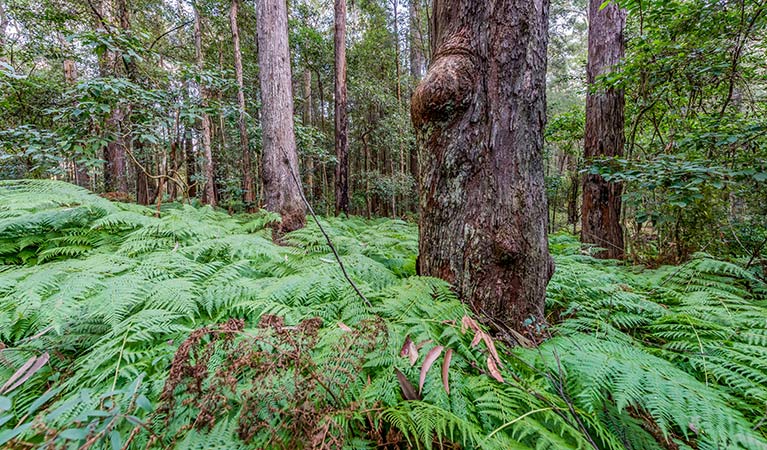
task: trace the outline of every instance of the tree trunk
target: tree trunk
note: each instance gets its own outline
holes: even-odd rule
[[[186,167],[186,178],[187,190],[186,194],[190,199],[197,196],[197,155],[196,157],[192,133],[191,129],[186,129],[184,135],[184,155]]]
[[[348,123],[346,110],[347,104],[346,63],[346,0],[335,0],[335,31],[334,35],[335,57],[335,148],[337,160],[335,182],[335,215],[342,213],[349,215],[349,190],[348,175],[349,171],[348,148]]]
[[[232,0],[230,12],[230,21],[234,51],[235,74],[238,86],[238,106],[239,110],[238,123],[242,161],[242,178],[243,200],[248,211],[252,212],[255,207],[254,183],[253,178],[246,119],[246,108],[244,90],[243,71],[242,56],[240,46],[239,30],[237,18],[238,14],[239,0]]]
[[[106,130],[115,134],[103,149],[104,169],[104,188],[106,192],[116,192],[127,194],[128,190],[125,146],[123,136],[123,131],[120,125],[125,112],[120,108],[115,108],[105,123]],[[114,76],[114,61],[115,57],[114,52],[108,50],[98,55],[99,76],[104,78]],[[99,32],[106,33],[105,27],[110,21],[110,16],[105,9],[102,1],[96,1],[93,6],[96,26]]]
[[[622,185],[618,183],[609,183],[599,175],[585,174],[583,182],[582,223],[581,238],[584,243],[590,243],[606,249],[595,255],[601,258],[622,259],[624,255],[623,232],[620,221]],[[624,94],[622,90],[610,89],[589,90],[587,94],[584,155],[586,159],[600,157],[622,156],[624,147]],[[593,87],[598,77],[612,71],[624,56],[623,30],[627,13],[614,3],[610,3],[601,10],[602,0],[590,0],[589,9],[589,26],[587,80],[588,86]]]
[[[438,277],[452,283],[459,296],[477,312],[486,316],[497,329],[511,328],[535,334],[543,320],[546,287],[554,268],[547,241],[547,214],[542,153],[545,118],[545,86],[548,0],[498,0],[490,3],[470,0],[434,0],[434,47],[431,67],[413,95],[411,115],[420,143],[421,157],[419,274]]]
[[[312,106],[312,79],[311,72],[307,67],[303,72],[303,90],[304,98],[302,122],[303,122],[304,126],[311,126],[313,121]],[[313,155],[309,154],[305,156],[306,168],[306,179],[308,192],[309,196],[313,198],[315,189],[314,170],[314,159]]]
[[[86,188],[90,188],[91,183],[91,179],[87,169],[77,158],[84,155],[73,155],[74,181],[76,185]],[[74,86],[77,82],[77,70],[75,61],[69,58],[63,60],[62,66],[65,83],[69,86]],[[59,42],[65,52],[70,52],[70,45],[59,31],[57,35]],[[2,36],[4,31],[2,5],[0,5],[0,51],[2,51]]]
[[[411,86],[413,86],[422,79],[425,71],[425,60],[423,48],[424,44],[420,26],[421,26],[420,5],[421,0],[410,0],[409,11],[410,18],[409,39],[410,53],[409,51]],[[417,146],[410,149],[410,172],[417,185],[419,176],[418,151]]]
[[[203,112],[201,116],[201,138],[205,165],[204,169],[205,175],[205,182],[204,191],[205,201],[210,205],[215,207],[217,205],[215,191],[215,175],[214,164],[211,141],[211,122],[208,112]],[[202,48],[202,42],[201,19],[197,3],[193,5],[195,19],[194,24],[195,50],[195,55],[197,67],[200,72],[204,70],[204,62]],[[206,87],[201,84],[199,87],[201,95],[201,106],[203,109],[208,107],[208,91]]]
[[[291,73],[288,40],[287,12],[285,0],[257,0],[257,21],[259,72],[262,102],[263,153],[262,172],[266,208],[281,215],[282,220],[275,232],[279,234],[302,228],[305,224],[305,213],[293,124],[293,100],[291,88]]]

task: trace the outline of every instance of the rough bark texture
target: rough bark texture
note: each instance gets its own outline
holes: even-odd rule
[[[246,119],[246,107],[244,91],[242,56],[240,47],[239,28],[237,18],[238,16],[239,4],[238,0],[232,0],[230,12],[230,22],[234,52],[235,73],[238,86],[238,106],[239,110],[238,123],[242,161],[242,177],[243,200],[250,212],[255,208],[255,194],[253,178]]]
[[[215,183],[215,171],[211,141],[211,120],[207,113],[203,112],[201,120],[201,137],[203,153],[205,163],[204,167],[205,179],[204,194],[206,202],[212,206],[216,206]],[[197,5],[194,5],[194,11],[195,19],[194,26],[196,62],[198,70],[202,71],[204,68],[204,62],[202,50],[202,42],[201,19]],[[200,85],[201,97],[201,106],[206,109],[209,94],[206,87]]]
[[[263,151],[262,171],[265,205],[268,210],[279,213],[283,217],[277,233],[293,231],[305,226],[305,207],[302,197],[302,187],[293,179],[300,176],[293,124],[293,101],[291,87],[291,73],[288,43],[287,13],[285,0],[257,0],[257,22],[259,71],[262,105]]]
[[[587,174],[583,181],[582,223],[581,238],[583,242],[594,244],[605,249],[595,256],[620,260],[624,255],[623,233],[620,221],[622,185],[618,183],[609,183],[598,175]],[[623,91],[610,88],[606,90],[589,91],[587,95],[584,157],[588,159],[596,157],[622,156],[624,147],[624,95]],[[600,10],[602,0],[590,0],[589,9],[589,26],[587,80],[590,87],[596,82],[598,77],[612,71],[624,56],[624,45],[623,30],[627,14],[613,2]]]
[[[335,175],[335,192],[336,196],[335,209],[336,216],[342,213],[349,215],[349,186],[348,177],[349,171],[348,148],[348,124],[346,108],[347,103],[346,66],[346,0],[335,0],[335,30],[334,34],[335,56],[335,147],[337,162]]]
[[[545,290],[553,271],[547,240],[547,212],[542,154],[545,119],[545,86],[548,0],[498,0],[490,3],[467,0],[434,0],[432,65],[412,98],[412,119],[419,138],[421,156],[419,273],[444,279],[451,283],[461,298],[498,327],[537,332],[535,326],[543,321]]]

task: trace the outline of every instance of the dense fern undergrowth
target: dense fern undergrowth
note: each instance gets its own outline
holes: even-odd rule
[[[209,208],[169,205],[155,218],[155,211],[135,205],[113,203],[71,185],[48,181],[0,181],[0,448],[164,448],[221,449],[258,448],[707,449],[767,449],[767,287],[756,274],[735,263],[719,261],[702,254],[683,266],[644,270],[589,258],[575,239],[562,234],[550,237],[558,269],[548,288],[549,339],[534,348],[510,348],[490,338],[440,280],[414,276],[417,232],[413,225],[396,220],[322,219],[350,274],[373,306],[368,308],[346,282],[321,234],[314,225],[286,236],[286,245],[274,245],[266,225],[275,218],[267,213],[232,217]]]

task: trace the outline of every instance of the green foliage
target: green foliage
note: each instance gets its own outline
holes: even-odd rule
[[[111,448],[286,448],[373,448],[387,442],[401,447],[436,448],[456,444],[468,449],[599,449],[667,448],[666,440],[681,448],[767,448],[762,419],[767,401],[767,286],[753,271],[700,254],[683,266],[641,271],[583,256],[579,243],[565,234],[550,237],[558,268],[550,284],[548,306],[552,337],[534,349],[511,349],[473,330],[467,309],[440,280],[415,276],[416,233],[413,225],[401,221],[327,218],[322,220],[355,282],[373,305],[367,308],[343,277],[322,235],[314,225],[288,235],[284,246],[273,245],[267,225],[274,215],[229,216],[208,208],[166,206],[159,218],[148,208],[110,202],[71,185],[46,180],[0,183],[0,256],[0,349],[0,442],[10,445]],[[42,355],[51,358],[33,371],[26,363]],[[11,390],[4,384],[11,379],[24,380]],[[494,347],[499,354],[497,373],[492,366]],[[414,387],[423,375],[422,393]]]

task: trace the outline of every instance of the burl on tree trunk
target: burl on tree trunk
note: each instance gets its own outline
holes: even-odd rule
[[[421,166],[420,175],[420,238],[418,268],[420,274],[442,278],[450,282],[463,300],[498,326],[536,333],[535,327],[543,322],[546,287],[554,269],[547,242],[547,210],[542,153],[545,118],[545,88],[548,0],[499,0],[491,2],[468,0],[434,0],[433,61],[426,76],[413,95],[411,116],[418,135]]]
[[[597,157],[622,156],[624,148],[624,94],[622,90],[612,88],[606,89],[601,88],[593,89],[598,77],[612,71],[620,62],[624,54],[623,30],[627,13],[613,2],[601,9],[602,0],[590,0],[589,13],[589,29],[587,82],[591,89],[587,94],[584,155],[586,159]],[[622,259],[624,255],[624,245],[623,232],[620,221],[622,188],[621,183],[609,183],[598,174],[587,174],[583,181],[582,225],[581,238],[582,242],[594,244],[605,249],[594,255],[601,258]]]

